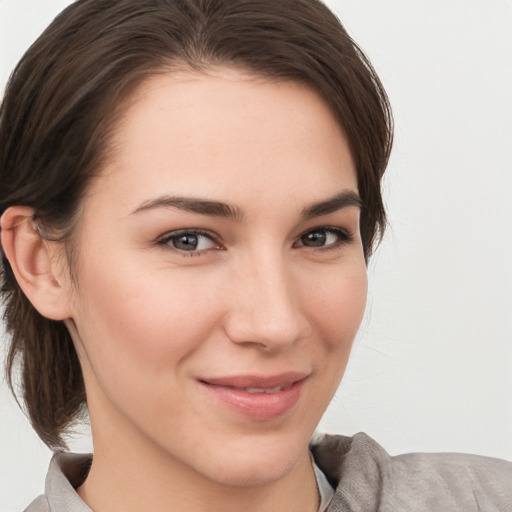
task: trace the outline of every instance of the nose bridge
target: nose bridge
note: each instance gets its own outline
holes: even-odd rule
[[[307,333],[307,321],[301,311],[299,297],[295,294],[296,289],[291,270],[282,251],[275,249],[254,252],[244,258],[238,271],[237,290],[231,316],[230,336],[232,340],[241,343],[251,343],[260,345],[273,350],[285,347],[293,343]]]

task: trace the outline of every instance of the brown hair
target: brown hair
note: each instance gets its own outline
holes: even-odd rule
[[[310,84],[326,99],[347,134],[357,169],[359,192],[363,202],[360,226],[366,258],[370,256],[374,242],[385,226],[385,213],[381,196],[380,181],[388,161],[392,140],[392,117],[386,94],[369,61],[327,7],[317,0],[79,0],[63,11],[28,50],[11,76],[0,111],[0,215],[11,205],[30,206],[48,233],[58,233],[58,239],[70,245],[73,225],[82,197],[91,179],[101,171],[102,163],[108,156],[109,139],[124,98],[149,75],[178,66],[202,70],[215,63],[241,67],[268,78],[294,80]],[[70,336],[63,323],[46,319],[35,310],[18,285],[4,256],[2,279],[6,327],[12,338],[7,360],[7,371],[12,389],[14,364],[19,358],[23,397],[32,425],[45,443],[51,447],[65,446],[62,435],[85,407],[85,390],[79,362]]]

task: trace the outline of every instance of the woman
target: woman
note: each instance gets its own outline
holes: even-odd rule
[[[59,452],[51,463],[45,492],[27,510],[240,510],[448,510],[504,510],[510,505],[512,470],[507,462],[467,456],[410,456],[392,459],[368,436],[322,438],[307,448],[316,426],[340,382],[366,303],[366,263],[386,220],[379,186],[391,148],[391,116],[386,95],[367,60],[326,7],[314,1],[123,1],[85,0],[68,7],[26,54],[9,84],[2,108],[0,132],[1,211],[7,327],[12,336],[9,371],[18,355],[22,360],[24,399],[35,430],[50,447],[64,447],[62,435],[87,406],[93,434],[94,459]]]

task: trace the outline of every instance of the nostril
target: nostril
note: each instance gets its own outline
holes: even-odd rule
[[[269,319],[259,319],[255,314],[242,314],[239,310],[235,316],[233,314],[225,326],[225,331],[229,339],[235,343],[248,347],[254,348],[262,352],[269,352],[285,350],[292,346],[299,340],[305,337],[309,331],[307,321],[299,314],[287,314],[277,318]]]
[[[272,349],[269,345],[262,342],[250,341],[245,341],[238,344],[243,345],[248,347],[252,347],[262,352],[270,352],[273,350]]]

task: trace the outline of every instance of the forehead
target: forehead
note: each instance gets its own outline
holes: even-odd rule
[[[334,189],[358,188],[352,156],[342,129],[323,98],[309,86],[291,81],[273,81],[234,69],[218,67],[205,72],[183,71],[158,74],[145,81],[135,92],[127,103],[113,136],[114,157],[108,162],[99,183],[105,191],[106,180],[127,201],[143,194],[150,196],[158,192],[188,195],[203,195],[225,200],[236,198],[243,200],[259,195],[271,199],[284,192],[300,201],[301,194],[331,196]]]

